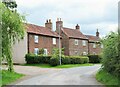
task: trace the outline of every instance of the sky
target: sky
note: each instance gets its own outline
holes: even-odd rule
[[[17,9],[19,13],[26,16],[26,19],[28,23],[36,24],[37,25],[44,26],[47,19],[51,19],[53,24],[53,30],[55,30],[56,22],[57,18],[61,18],[63,22],[64,27],[72,28],[74,29],[77,23],[78,24],[80,25],[80,31],[85,34],[94,35],[96,34],[96,30],[99,29],[100,35],[101,37],[106,35],[107,34],[111,31],[117,31],[118,25],[118,4],[119,0],[16,0],[16,1],[18,5]]]

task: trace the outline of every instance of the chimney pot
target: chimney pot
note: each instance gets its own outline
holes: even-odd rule
[[[80,27],[77,23],[76,28],[78,30],[80,30]]]
[[[99,32],[97,28],[96,36],[99,37]]]

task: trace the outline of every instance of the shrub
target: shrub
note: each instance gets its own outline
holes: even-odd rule
[[[100,57],[102,56],[96,55],[88,55],[89,59],[89,62],[92,63],[100,63],[102,58]]]
[[[47,64],[51,62],[50,61],[51,56],[47,56],[39,55],[30,54],[26,54],[25,59],[28,65],[29,64],[34,64],[43,63]]]
[[[51,58],[50,60],[50,64],[51,66],[55,66],[59,65],[59,58]]]
[[[36,55],[32,54],[26,54],[25,59],[28,65],[29,64],[40,64],[41,63],[50,64],[51,66],[55,66],[59,65],[60,61],[59,60],[59,55],[55,55],[55,54],[51,56]],[[61,63],[64,64],[79,64],[88,63],[89,62],[89,58],[86,56],[87,57],[79,56],[62,56],[61,59]]]

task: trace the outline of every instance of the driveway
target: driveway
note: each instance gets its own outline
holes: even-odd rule
[[[95,77],[95,73],[97,72],[100,67],[100,65],[95,65],[93,66],[88,66],[73,68],[58,70],[60,69],[55,70],[57,69],[52,69],[54,70],[48,69],[47,68],[48,72],[48,73],[46,72],[45,74],[44,72],[41,74],[36,74],[38,75],[31,78],[29,78],[25,80],[21,81],[15,84],[18,85],[103,85],[101,84],[100,83],[96,81]],[[34,70],[33,68],[32,70]],[[50,72],[49,70],[50,70],[51,70]]]

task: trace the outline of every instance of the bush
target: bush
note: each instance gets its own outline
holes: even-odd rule
[[[89,63],[100,63],[102,58],[100,57],[102,56],[96,55],[88,55],[89,59]]]
[[[55,66],[59,65],[60,61],[59,63],[59,55],[48,56],[38,55],[30,54],[26,54],[25,59],[28,65],[29,64],[41,64],[39,63],[44,64],[42,63],[46,64],[50,64],[51,66]],[[61,63],[64,64],[79,64],[88,63],[89,62],[89,58],[88,57],[78,56],[62,56],[61,59]]]
[[[50,64],[51,66],[55,66],[59,65],[59,58],[51,58],[50,60]]]
[[[37,64],[42,63],[49,64],[50,62],[50,60],[51,56],[47,56],[39,55],[30,54],[26,54],[25,59],[28,65],[29,64]]]

